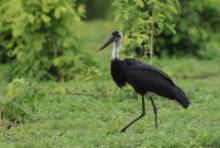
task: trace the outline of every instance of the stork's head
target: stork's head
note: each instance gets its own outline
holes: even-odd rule
[[[118,31],[114,31],[114,33],[113,31],[111,35],[102,45],[102,46],[97,49],[97,52],[99,52],[105,48],[109,45],[114,42],[116,46],[118,46],[119,48],[122,38],[123,40],[123,36],[122,32]]]

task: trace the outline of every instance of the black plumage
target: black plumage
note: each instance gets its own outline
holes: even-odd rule
[[[177,86],[174,83],[168,75],[162,71],[155,67],[136,60],[134,59],[113,59],[111,62],[111,71],[112,77],[117,85],[121,88],[122,87],[126,85],[126,83],[130,84],[134,89],[134,90],[142,96],[146,94],[148,93],[146,92],[152,92],[172,100],[176,100],[179,103],[185,108],[189,107],[189,103],[188,99],[183,91]]]
[[[119,50],[122,37],[122,33],[118,31],[114,31],[116,32],[113,32],[110,38],[99,48],[96,50],[99,52],[113,42],[114,42],[113,53],[112,51],[111,70],[111,74],[113,79],[117,85],[117,86],[121,88],[127,84],[129,84],[133,87],[136,92],[142,96],[142,111],[140,115],[124,127],[121,131],[121,132],[125,132],[128,127],[129,127],[145,115],[145,103],[144,96],[149,93],[152,92],[160,96],[167,98],[171,100],[176,100],[183,108],[187,108],[188,107],[190,103],[184,91],[175,84],[168,75],[159,69],[153,66],[134,59],[126,58],[128,59],[120,59],[119,56]],[[149,98],[153,107],[153,111],[155,116],[155,126],[157,130],[157,109],[153,99],[150,95]]]

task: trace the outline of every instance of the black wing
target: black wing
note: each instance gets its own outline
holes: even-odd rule
[[[169,99],[174,99],[178,101],[184,108],[188,107],[190,102],[189,102],[187,97],[183,91],[177,86],[174,83],[168,75],[162,71],[155,67],[141,62],[133,59],[125,59],[126,67],[126,82],[133,86],[134,89],[139,93],[143,95],[148,92],[153,92],[161,96],[163,96]]]
[[[145,71],[151,73],[155,75],[158,75],[162,77],[168,81],[174,86],[176,85],[174,83],[168,75],[159,69],[151,65],[147,64],[144,63],[134,59],[131,59],[127,58],[129,59],[124,59],[125,63],[127,64],[127,68],[128,70],[141,71]]]

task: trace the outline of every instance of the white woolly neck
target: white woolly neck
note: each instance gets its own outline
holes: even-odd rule
[[[120,48],[120,40],[116,40],[113,44],[112,55],[112,59],[119,58]]]

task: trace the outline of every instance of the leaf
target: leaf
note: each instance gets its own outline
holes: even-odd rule
[[[32,14],[28,14],[27,16],[28,20],[31,24],[33,24],[35,20],[34,16]]]
[[[54,14],[57,19],[58,19],[62,16],[61,15],[66,13],[67,12],[67,8],[63,7],[64,6],[59,6],[55,11],[55,13]]]
[[[165,23],[165,25],[174,35],[176,32],[174,28],[175,26],[176,25],[172,25]]]
[[[21,35],[22,35],[24,30],[23,31],[23,26],[22,25],[18,23],[17,25],[13,25],[13,28],[12,33],[14,38],[15,36],[15,38]]]
[[[33,46],[32,50],[35,50],[33,51],[38,52],[43,49],[43,44],[45,41],[44,35],[42,34],[35,34],[33,37]]]
[[[145,7],[144,6],[144,2],[141,0],[136,0],[135,4],[136,2],[136,6],[140,7],[141,8]]]
[[[47,24],[51,23],[50,22],[50,17],[45,14],[43,14],[42,17],[43,22]]]

